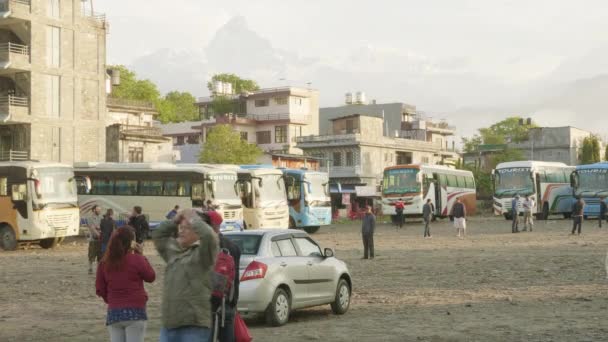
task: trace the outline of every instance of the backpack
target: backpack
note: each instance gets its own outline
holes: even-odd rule
[[[233,300],[232,299],[234,292],[233,284],[235,276],[235,265],[234,260],[227,248],[221,248],[217,255],[212,276],[212,296],[223,299]]]

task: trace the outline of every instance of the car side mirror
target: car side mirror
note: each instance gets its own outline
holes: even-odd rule
[[[335,254],[333,249],[329,248],[325,248],[324,251],[324,256],[327,258],[334,257]]]

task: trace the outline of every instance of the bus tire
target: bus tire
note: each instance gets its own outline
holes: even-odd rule
[[[292,229],[296,229],[296,226],[295,221],[291,216],[289,219],[289,227],[287,228]]]
[[[7,251],[11,251],[16,250],[18,244],[16,239],[16,235],[11,226],[7,225],[0,225],[0,249]]]
[[[304,227],[304,231],[305,231],[310,234],[313,234],[317,232],[320,228],[320,226],[306,226],[308,227]]]
[[[542,220],[548,220],[549,216],[549,207],[548,203],[544,203],[543,208],[543,209],[541,217]]]
[[[563,218],[566,219],[570,219],[572,215],[571,213],[563,213]]]
[[[40,240],[39,244],[42,248],[47,249],[51,249],[56,247],[59,242],[60,238],[46,238],[48,239],[44,239]]]

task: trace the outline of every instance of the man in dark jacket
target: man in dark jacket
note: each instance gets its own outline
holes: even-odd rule
[[[599,228],[603,227],[602,226],[602,222],[606,217],[606,215],[608,211],[608,205],[607,205],[605,197],[600,197],[600,213],[598,218],[599,224]]]
[[[375,228],[376,219],[372,211],[371,206],[366,206],[366,213],[362,221],[362,235],[364,250],[364,255],[363,259],[374,258],[374,247],[373,236]]]
[[[518,227],[519,221],[519,209],[518,209],[520,197],[517,193],[512,200],[511,203],[512,226],[512,233],[519,233]]]
[[[578,227],[578,235],[582,234],[581,233],[583,217],[584,217],[584,211],[585,203],[582,197],[577,197],[577,201],[575,203],[574,202],[572,215],[573,219],[573,226],[571,234],[574,235]]]
[[[431,238],[430,229],[430,223],[432,219],[433,215],[433,204],[431,203],[431,199],[427,199],[427,201],[423,206],[423,218],[425,225],[424,238]]]
[[[220,227],[223,219],[217,211],[199,212],[198,213],[204,221],[210,225],[213,230],[218,236],[220,249],[227,249],[234,261],[235,269],[235,275],[233,280],[232,289],[233,287],[232,299],[226,297],[226,304],[224,316],[224,327],[219,328],[218,340],[221,342],[231,342],[235,341],[234,328],[234,318],[236,313],[239,294],[239,267],[241,255],[241,252],[238,246],[221,234]],[[221,305],[221,302],[212,296],[212,313],[215,313]]]
[[[141,245],[148,236],[149,229],[149,225],[145,217],[142,213],[143,209],[139,206],[134,206],[132,216],[129,218],[128,225],[134,228],[136,236],[136,242]]]
[[[113,218],[113,209],[107,209],[106,213],[101,221],[100,226],[101,233],[100,237],[101,245],[101,254],[105,253],[108,243],[112,234],[117,227],[115,222]]]

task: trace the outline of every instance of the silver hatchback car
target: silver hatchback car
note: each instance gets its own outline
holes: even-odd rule
[[[267,323],[276,326],[283,325],[288,322],[290,312],[295,309],[330,304],[334,314],[345,314],[351,302],[352,280],[346,263],[335,258],[333,250],[327,247],[323,252],[318,244],[305,232],[298,230],[250,230],[239,232],[227,232],[223,235],[239,246],[242,254],[239,267],[240,279],[238,311],[245,315],[261,313],[265,314]]]

